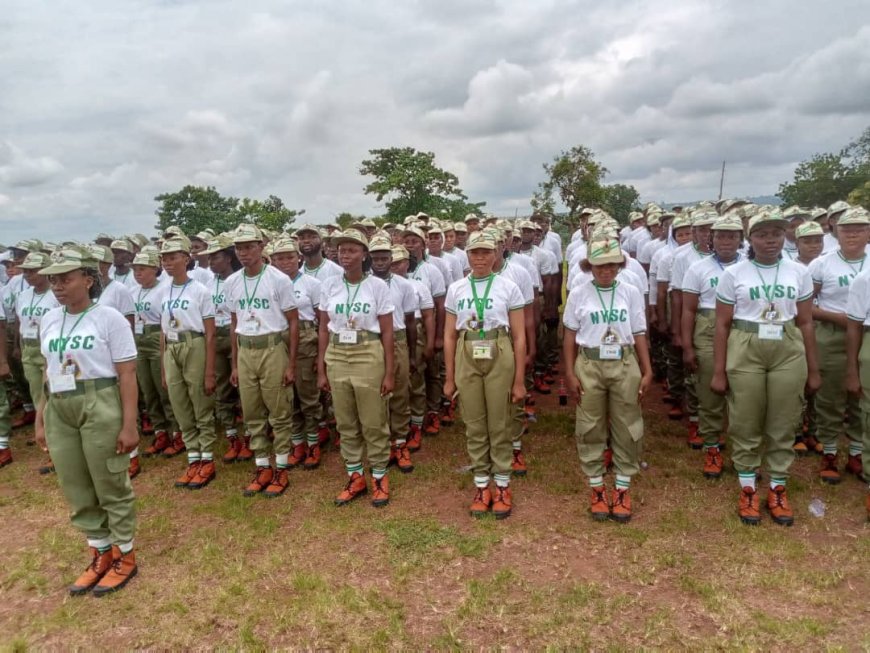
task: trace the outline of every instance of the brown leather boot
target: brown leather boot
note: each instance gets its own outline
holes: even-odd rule
[[[414,466],[407,443],[396,446],[396,464],[399,470],[403,473],[410,473],[414,471]]]
[[[112,564],[110,569],[99,581],[93,590],[94,596],[99,597],[122,589],[137,574],[138,570],[136,563],[134,550],[123,555],[117,546],[112,546]]]
[[[744,487],[741,490],[738,506],[738,514],[742,522],[749,525],[758,525],[761,520],[759,500],[757,492],[754,488]]]
[[[791,526],[794,522],[794,514],[787,499],[785,487],[778,485],[774,488],[769,490],[767,497],[767,506],[773,521],[781,525]]]
[[[274,474],[272,467],[256,467],[252,480],[243,492],[244,496],[249,497],[254,496],[267,488],[271,484]]]
[[[699,423],[697,422],[689,421],[687,429],[687,443],[690,448],[697,450],[699,450],[703,447],[704,443],[703,439],[699,435]]]
[[[329,444],[330,438],[330,430],[325,423],[320,425],[317,432],[318,441],[319,447],[324,447]]]
[[[6,466],[12,463],[13,461],[12,451],[10,447],[3,448],[5,449],[0,449],[0,467]]]
[[[455,420],[455,400],[451,401],[448,401],[442,405],[441,422],[446,426],[450,426],[454,424]]]
[[[128,475],[131,480],[135,478],[140,474],[141,470],[139,456],[130,456],[130,463],[128,469]]]
[[[183,441],[182,432],[178,431],[173,434],[171,444],[162,452],[162,456],[166,458],[171,458],[185,451],[186,447]]]
[[[315,444],[308,447],[307,455],[303,464],[303,468],[307,470],[312,470],[318,468],[320,464],[322,455],[321,450],[321,444]]]
[[[821,442],[819,442],[815,435],[809,434],[805,434],[803,439],[810,453],[823,454],[823,446]]]
[[[228,442],[228,448],[221,461],[226,464],[232,464],[237,462],[239,453],[241,449],[242,444],[239,437],[235,436],[230,436],[227,438]]]
[[[422,440],[422,430],[420,426],[411,424],[407,438],[408,449],[412,452],[416,452],[421,448]]]
[[[527,466],[522,451],[518,449],[513,449],[513,458],[511,468],[513,475],[521,477],[527,475]]]
[[[426,420],[423,432],[427,436],[437,436],[440,432],[440,417],[437,412],[428,412],[426,418]]]
[[[383,507],[389,504],[389,489],[388,478],[385,476],[379,479],[372,478],[372,500],[371,502],[374,507]]]
[[[630,521],[632,516],[631,502],[630,498],[629,489],[623,488],[615,488],[612,492],[611,513],[610,515],[613,520],[622,523],[626,523]]]
[[[472,517],[480,518],[486,515],[491,510],[493,502],[492,494],[488,486],[487,488],[475,488],[475,493],[470,508],[470,513]]]
[[[602,485],[591,488],[590,513],[594,521],[602,521],[606,520],[610,517],[611,511],[610,505],[607,498],[606,486]]]
[[[202,460],[193,479],[187,485],[188,489],[197,490],[204,488],[216,477],[216,468],[213,460]]]
[[[854,455],[849,455],[847,461],[845,468],[847,472],[856,476],[859,480],[864,481],[863,469],[862,454],[858,454]]]
[[[823,482],[830,484],[839,484],[841,481],[841,476],[837,466],[837,456],[834,454],[825,454],[822,459],[819,476]]]
[[[174,484],[176,488],[187,488],[196,477],[198,473],[201,462],[200,460],[189,463],[183,474],[177,478]]]
[[[797,456],[803,457],[809,454],[809,449],[807,445],[802,436],[799,436],[795,441],[793,445],[793,450]]]
[[[49,456],[47,463],[39,467],[37,471],[41,475],[46,475],[54,473],[56,471],[55,466],[53,462]]]
[[[493,498],[492,511],[498,521],[510,517],[512,510],[512,495],[509,487],[504,487],[496,486],[495,493]]]
[[[142,453],[146,457],[152,457],[160,454],[172,444],[171,440],[166,431],[157,431],[153,443]]]
[[[336,506],[342,506],[347,504],[362,495],[367,494],[367,486],[365,476],[355,471],[349,478],[343,491],[338,495],[334,501]]]
[[[11,425],[13,429],[20,428],[31,425],[35,422],[36,411],[34,410],[23,412],[20,416],[13,421]]]
[[[241,440],[241,445],[236,458],[236,462],[246,462],[251,460],[254,458],[254,454],[250,447],[251,435],[246,435]]]
[[[307,457],[308,449],[306,441],[293,446],[288,459],[288,466],[293,468],[303,464]]]
[[[152,435],[154,432],[154,428],[149,415],[144,412],[140,414],[141,431],[143,435]]]
[[[277,468],[274,473],[271,483],[266,488],[263,493],[267,498],[274,498],[279,496],[285,492],[289,485],[289,470],[286,468]]]
[[[92,559],[89,565],[73,584],[68,587],[70,596],[78,596],[83,595],[90,591],[101,579],[108,571],[111,567],[113,559],[112,549],[110,549],[101,554],[96,547],[89,547],[89,551]]]
[[[708,447],[706,450],[705,459],[703,467],[703,473],[704,477],[712,479],[717,479],[721,477],[724,465],[722,456],[718,448],[712,447]]]

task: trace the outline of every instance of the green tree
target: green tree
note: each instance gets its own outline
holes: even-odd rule
[[[870,181],[867,181],[861,186],[853,190],[848,197],[848,202],[853,205],[860,206],[870,211]]]
[[[236,227],[241,220],[240,215],[237,210],[238,199],[233,197],[224,197],[213,187],[201,187],[188,185],[173,193],[164,193],[153,198],[160,204],[155,213],[159,219],[155,227],[161,233],[170,226],[179,226],[186,234],[193,235],[209,227],[218,232],[227,231]]]
[[[639,209],[638,201],[640,196],[637,190],[632,185],[618,184],[603,186],[604,194],[604,200],[602,206],[607,211],[622,225],[628,224],[628,217],[631,212]]]
[[[608,171],[603,165],[595,160],[593,151],[585,146],[578,145],[556,156],[551,163],[542,164],[548,179],[540,185],[540,191],[545,198],[549,188],[549,193],[556,192],[568,211],[564,218],[556,217],[573,224],[580,209],[586,206],[603,206],[606,196],[602,182]]]
[[[362,161],[359,171],[361,175],[373,177],[373,181],[364,187],[364,193],[375,195],[377,202],[386,201],[386,217],[388,221],[398,222],[408,215],[422,211],[434,216],[440,215],[443,209],[447,218],[460,219],[464,214],[484,205],[484,203],[469,203],[468,198],[459,186],[459,181],[457,176],[435,165],[435,155],[431,152],[419,152],[410,147],[369,150],[370,158]]]
[[[551,215],[555,213],[555,199],[553,196],[553,186],[548,182],[540,182],[538,190],[534,191],[530,203],[531,208],[533,213],[543,213]]]
[[[305,210],[294,210],[288,209],[280,198],[271,194],[265,201],[253,200],[244,197],[236,208],[240,215],[240,221],[252,222],[261,228],[273,231],[287,231],[294,221],[296,217],[304,214]]]

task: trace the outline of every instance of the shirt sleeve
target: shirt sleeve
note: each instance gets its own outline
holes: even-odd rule
[[[376,287],[374,293],[377,304],[377,309],[376,314],[379,316],[388,315],[392,315],[395,309],[392,299],[392,295],[387,284],[379,279],[376,280],[380,282],[373,285]]]
[[[414,285],[415,283],[415,290],[418,295],[419,303],[419,308],[422,310],[429,310],[434,309],[434,300],[428,287],[424,284],[420,282],[411,280]]]
[[[419,306],[419,301],[413,287],[410,282],[402,285],[403,292],[402,293],[402,312],[406,314],[415,312]]]
[[[848,318],[855,321],[864,322],[867,316],[868,310],[867,294],[868,278],[866,274],[859,274],[850,285],[846,310]]]
[[[100,323],[106,331],[106,336],[110,351],[111,358],[114,363],[136,360],[137,354],[135,342],[131,328],[125,317],[115,310],[109,307],[105,307],[100,313]]]
[[[429,268],[427,271],[430,281],[433,298],[438,298],[445,295],[448,286],[445,284],[445,280],[439,269],[430,263],[428,263]]]
[[[198,282],[199,286],[199,293],[200,297],[199,302],[199,309],[203,319],[214,318],[216,311],[212,296],[208,289],[203,285]]]
[[[569,294],[563,313],[563,325],[568,329],[575,332],[580,331],[580,321],[578,318],[578,304],[581,293],[576,291]]]
[[[515,282],[510,281],[508,285],[509,286],[508,305],[511,311],[519,309],[523,309],[526,305],[526,303],[519,288]]]
[[[685,274],[683,278],[682,291],[694,294],[701,294],[701,276],[699,270],[700,266],[697,264],[690,267]]]
[[[629,309],[629,317],[631,330],[633,335],[639,335],[645,333],[647,329],[644,301],[639,291],[636,293],[632,291],[637,290],[632,287],[626,287],[630,304]]]
[[[813,280],[808,269],[798,264],[794,264],[799,268],[799,281],[800,279],[798,295],[798,301],[804,301],[811,298],[814,292]]]
[[[135,313],[135,308],[132,297],[126,286],[117,281],[112,282],[118,285],[118,290],[117,294],[119,298],[119,304],[118,309],[124,317],[136,314]]]
[[[295,299],[295,295],[292,282],[289,277],[281,273],[279,273],[272,276],[276,285],[276,293],[279,303],[279,307],[282,312],[290,311],[298,308]]]
[[[309,294],[312,305],[314,309],[318,308],[320,304],[321,289],[322,285],[320,281],[310,276],[306,277],[309,288]]]
[[[716,297],[718,301],[726,304],[733,305],[736,303],[736,293],[734,273],[733,272],[734,266],[726,269],[720,277],[717,289]]]
[[[454,315],[455,315],[457,311],[456,298],[457,286],[463,282],[458,282],[455,284],[451,284],[450,288],[447,290],[445,302],[445,311]]]
[[[824,271],[822,267],[823,262],[825,259],[820,257],[813,260],[807,268],[809,272],[812,282],[822,284],[823,280]]]

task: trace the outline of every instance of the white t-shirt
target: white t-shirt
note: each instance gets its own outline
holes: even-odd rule
[[[835,251],[839,249],[839,243],[836,237],[829,232],[824,234],[823,239],[823,248],[822,255],[830,253]]]
[[[558,263],[553,255],[540,247],[534,245],[528,250],[520,250],[519,254],[530,257],[535,263],[541,276],[546,276],[553,275],[558,273]]]
[[[126,274],[120,274],[113,270],[110,273],[110,277],[116,282],[130,289],[132,289],[138,286],[131,269],[130,268]]]
[[[4,312],[6,320],[11,323],[15,322],[17,319],[15,308],[18,295],[25,290],[30,287],[24,278],[23,274],[18,274],[10,279],[6,285],[2,288],[2,299]]]
[[[642,295],[646,294],[647,285],[642,278],[638,277],[636,273],[626,267],[621,269],[617,275],[617,279],[636,288]],[[591,272],[585,272],[580,270],[574,277],[568,290],[569,293],[573,292],[583,284],[591,282],[594,278]]]
[[[637,254],[642,247],[652,239],[649,229],[645,227],[640,227],[634,231],[628,241],[626,249],[631,254]]]
[[[418,281],[427,286],[433,298],[443,297],[446,293],[446,286],[444,282],[444,278],[440,271],[425,259],[424,261],[418,261],[415,270],[409,273],[411,279]]]
[[[43,317],[41,325],[41,351],[47,362],[47,372],[49,376],[61,374],[61,361],[70,361],[76,365],[76,380],[86,380],[117,377],[114,364],[134,360],[137,356],[133,334],[125,317],[116,310],[106,305],[94,304],[85,314],[68,315],[63,308],[50,311]],[[62,346],[61,335],[67,346]]]
[[[317,313],[316,312],[320,304],[321,283],[317,278],[312,275],[306,275],[300,272],[295,279],[291,279],[293,286],[294,296],[299,313],[299,320],[311,322],[316,320]]]
[[[651,290],[649,296],[649,302],[651,306],[657,305],[658,271],[662,261],[671,256],[673,252],[676,248],[674,244],[668,241],[664,241],[665,245],[656,250],[651,259],[649,270],[649,282]]]
[[[592,348],[601,345],[609,327],[618,337],[618,344],[625,345],[634,344],[634,336],[645,334],[646,329],[645,305],[642,295],[635,287],[617,281],[614,286],[607,289],[600,289],[593,283],[587,283],[582,285],[569,295],[563,314],[563,323],[566,328],[576,333],[575,342],[582,347]]]
[[[394,307],[393,314],[393,325],[394,331],[400,331],[406,329],[405,315],[409,313],[416,314],[418,312],[419,302],[414,283],[398,275],[390,274],[385,280],[389,288],[392,302]]]
[[[425,260],[440,273],[445,285],[445,289],[451,284],[453,280],[451,271],[449,270],[448,265],[444,260],[430,255],[427,253],[425,256]]]
[[[677,289],[681,291],[685,273],[693,264],[712,255],[700,252],[696,247],[690,247],[676,255],[674,257],[670,275],[669,291]]]
[[[693,249],[693,244],[691,241],[666,252],[659,261],[656,273],[656,282],[659,283],[667,282],[670,290],[670,285],[673,267],[677,258],[689,249]]]
[[[418,302],[418,307],[415,313],[415,318],[420,319],[422,316],[422,310],[430,310],[434,309],[434,300],[428,286],[421,281],[405,277],[411,284],[417,296]]]
[[[724,270],[741,261],[739,254],[734,260],[728,263],[722,263],[714,256],[706,257],[692,264],[683,276],[682,289],[684,293],[699,295],[698,308],[707,309],[715,309],[717,289],[720,277]]]
[[[768,311],[771,301],[780,315],[776,322],[783,322],[793,319],[797,313],[797,302],[810,299],[813,294],[812,280],[807,268],[789,260],[782,260],[776,265],[766,266],[758,264],[754,261],[746,259],[726,269],[720,276],[716,300],[734,306],[734,318],[754,322],[763,322],[763,314]],[[770,298],[764,291],[767,287]]]
[[[511,253],[506,260],[507,263],[519,265],[523,267],[530,276],[534,288],[540,292],[543,288],[543,283],[540,271],[532,258],[528,256],[521,256]]]
[[[629,237],[633,234],[634,230],[632,229],[630,225],[625,225],[619,232],[619,236],[620,244],[624,247]]]
[[[821,284],[817,297],[819,308],[836,313],[845,313],[848,301],[850,282],[862,272],[866,263],[866,255],[855,261],[848,261],[843,256],[839,249],[827,255],[818,258],[811,262],[808,268],[814,284]],[[869,270],[870,265],[866,265]]]
[[[208,268],[202,267],[195,265],[188,273],[189,278],[198,282],[207,288],[211,288],[215,274]]]
[[[447,253],[452,255],[458,259],[462,270],[460,277],[465,276],[466,272],[470,270],[470,266],[466,252],[456,246],[453,250],[443,250]]]
[[[483,314],[483,330],[487,331],[501,327],[510,328],[509,315],[510,311],[524,308],[525,303],[519,288],[514,282],[502,275],[492,275],[482,279],[473,279],[472,275],[453,283],[448,290],[444,306],[447,312],[456,316],[456,331],[471,330],[477,332],[479,328],[470,329],[469,321],[479,319],[471,286],[474,282],[478,299],[482,301],[486,295]],[[485,294],[490,278],[492,282],[488,295]]]
[[[204,320],[214,318],[215,311],[211,292],[207,287],[190,278],[185,285],[167,284],[159,287],[152,302],[158,302],[160,306],[162,331],[166,334],[173,332],[191,332],[204,333]]]
[[[787,258],[790,260],[797,260],[798,256],[797,242],[791,242],[786,238],[782,251],[783,258]]]
[[[124,316],[131,316],[135,314],[135,309],[129,288],[122,283],[111,280],[108,284],[104,286],[99,298],[95,301],[100,304],[115,309]]]
[[[270,265],[265,265],[258,276],[251,278],[247,277],[243,268],[232,274],[226,281],[224,286],[225,302],[236,316],[236,334],[248,336],[256,336],[280,333],[288,329],[288,324],[284,313],[297,309],[292,283],[286,275]]]
[[[312,276],[322,283],[332,277],[341,277],[343,274],[343,268],[329,259],[323,258],[321,264],[314,268],[309,268],[305,262],[302,269],[304,274]]]
[[[226,327],[231,325],[231,309],[226,300],[226,282],[229,278],[226,280],[222,279],[217,275],[213,275],[213,279],[208,287],[211,289],[212,297],[215,313],[215,324],[216,328]]]
[[[653,255],[659,250],[667,244],[667,241],[662,239],[652,239],[642,245],[638,252],[637,259],[641,264],[650,265]]]
[[[501,269],[497,274],[503,275],[515,283],[519,288],[526,307],[534,302],[534,289],[531,278],[526,270],[516,264],[511,264],[510,261],[504,261]]]
[[[134,328],[138,333],[138,325],[155,325],[160,324],[161,316],[161,308],[158,296],[158,291],[167,284],[158,282],[152,288],[148,289],[142,287],[137,284],[131,291],[131,296],[133,300],[135,313],[134,322]]]
[[[17,295],[15,312],[19,323],[19,332],[22,339],[39,339],[39,327],[43,316],[49,311],[60,306],[53,293],[49,288],[43,294],[36,294],[34,288],[30,287]]]
[[[451,282],[463,278],[464,274],[464,269],[461,263],[457,257],[445,251],[442,251],[441,257],[436,257],[445,263]]]
[[[328,330],[333,333],[337,333],[346,328],[380,333],[379,316],[393,314],[394,307],[389,287],[383,280],[370,275],[365,277],[357,284],[346,283],[343,275],[339,277],[332,277],[323,282],[321,289],[320,310],[326,312],[329,316]],[[348,319],[352,319],[353,327],[349,326]]]
[[[849,319],[862,322],[866,326],[870,326],[870,275],[870,268],[867,269],[853,279],[849,287],[848,299],[846,312]]]
[[[558,264],[563,262],[562,241],[559,234],[549,230],[545,235],[541,243],[541,247],[553,254]]]

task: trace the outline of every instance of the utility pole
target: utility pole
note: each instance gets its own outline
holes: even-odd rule
[[[725,170],[726,162],[723,160],[720,179],[719,195],[718,198],[720,200],[722,199],[724,183]]]

